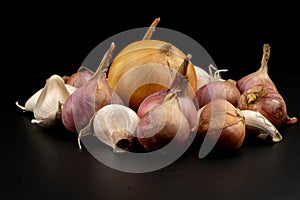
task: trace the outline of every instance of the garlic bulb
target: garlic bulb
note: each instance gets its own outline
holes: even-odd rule
[[[33,112],[33,110],[36,104],[38,99],[44,88],[42,88],[40,89],[36,92],[26,101],[24,106],[21,106],[18,101],[15,103],[18,107],[24,111],[28,111]],[[77,88],[71,85],[67,84],[65,84],[65,86],[66,88],[70,95],[71,94],[77,89]]]
[[[110,104],[103,107],[96,112],[91,119],[88,125],[80,131],[78,138],[78,142],[80,150],[82,148],[80,144],[80,138],[87,135],[93,135],[97,137],[100,141],[107,145],[112,147],[115,152],[121,152],[129,150],[131,148],[134,138],[136,138],[136,129],[140,119],[135,112],[131,109],[123,105],[117,104]]]
[[[49,127],[57,124],[61,119],[61,107],[64,103],[70,94],[63,79],[59,76],[55,74],[54,74],[46,80],[46,83],[43,89],[41,91],[39,96],[37,93],[31,100],[30,98],[30,103],[32,99],[32,103],[38,95],[37,101],[36,102],[32,110],[34,115],[34,119],[31,120],[32,123],[36,123],[40,125],[45,127]],[[27,103],[30,104],[29,109],[31,109],[32,104]]]
[[[130,108],[137,110],[141,102],[148,96],[158,91],[163,90],[169,87],[176,74],[169,71],[177,71],[185,58],[186,54],[184,53],[178,48],[172,44],[166,41],[157,40],[153,40],[149,38],[152,35],[147,33],[149,36],[143,39],[129,44],[119,52],[111,64],[108,75],[108,82],[117,94],[122,98],[124,102],[128,102]],[[194,93],[195,92],[197,84],[196,76],[194,66],[190,60],[187,71],[188,80]]]

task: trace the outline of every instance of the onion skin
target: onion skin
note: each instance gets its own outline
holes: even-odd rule
[[[152,40],[142,40],[134,42],[125,47],[114,59],[110,67],[108,75],[108,81],[111,86],[122,99],[126,98],[129,92],[129,89],[125,90],[118,89],[117,85],[125,85],[129,88],[136,82],[139,77],[131,77],[131,79],[121,83],[119,82],[127,73],[147,64],[159,65],[167,69],[166,74],[156,67],[154,67],[148,72],[147,78],[148,78],[147,82],[134,91],[129,101],[129,105],[132,109],[137,110],[141,102],[148,96],[158,91],[167,89],[172,82],[172,78],[169,73],[169,68],[177,71],[181,65],[186,56],[181,50],[171,44],[164,41],[156,40]],[[194,92],[196,91],[197,81],[196,73],[193,65],[191,61],[189,61],[187,72],[189,82]],[[160,78],[163,78],[166,84],[162,84]],[[139,76],[140,74],[135,75]]]
[[[63,78],[65,79],[65,83],[73,86],[77,88],[81,87],[82,86],[86,83],[88,82],[88,80],[92,78],[93,74],[94,73],[90,70],[80,71],[79,70],[84,67],[81,67],[78,71],[69,76],[64,76]]]
[[[62,120],[65,128],[70,131],[73,132],[79,131],[86,126],[89,122],[94,113],[101,108],[106,105],[114,103],[119,104],[124,104],[121,98],[114,92],[110,86],[107,81],[106,76],[107,69],[109,65],[109,61],[112,55],[112,52],[114,48],[114,43],[112,43],[109,49],[104,56],[97,70],[91,79],[87,83],[80,87],[71,94],[66,101],[63,106],[62,113]]]
[[[154,151],[159,149],[163,147],[172,141],[176,137],[175,141],[178,147],[188,141],[190,134],[190,127],[188,121],[180,110],[178,101],[176,93],[169,93],[164,102],[160,105],[155,107],[145,114],[140,120],[137,129],[137,137],[140,144],[148,151]]]
[[[154,93],[148,96],[143,100],[139,106],[137,113],[140,118],[144,116],[147,112],[157,106],[162,104],[167,95],[170,91],[170,90],[166,89],[168,90],[162,90]]]
[[[172,84],[169,88],[165,90],[161,90],[150,95],[145,98],[140,104],[137,112],[140,118],[150,110],[155,107],[162,104],[167,96],[172,93],[176,93],[180,109],[188,121],[190,126],[190,129],[193,130],[197,128],[197,113],[198,105],[195,98],[195,96],[193,93],[194,98],[192,99],[190,95],[189,91],[192,91],[188,81],[187,70],[191,56],[192,55],[188,54],[181,65],[177,72]]]
[[[297,118],[295,117],[290,118],[287,114],[287,110],[286,105],[283,98],[276,90],[268,88],[267,86],[258,85],[248,90],[242,94],[239,100],[238,108],[242,110],[251,110],[260,112],[264,116],[275,126],[277,127],[281,126],[285,124],[293,124],[297,122]]]
[[[215,99],[210,102],[203,107],[200,111],[201,111],[199,118],[198,134],[204,138],[205,137],[212,141],[215,141],[216,143],[214,147],[215,149],[229,151],[235,151],[239,149],[242,145],[244,141],[246,132],[245,119],[241,112],[229,102],[223,99]],[[222,119],[221,115],[225,115],[223,119]],[[217,115],[213,113],[219,113]],[[214,111],[211,110],[214,109]]]
[[[120,97],[118,97],[110,87],[107,82],[105,75],[103,75],[99,81],[91,81],[79,88],[69,96],[65,103],[63,107],[62,113],[62,117],[63,123],[66,129],[73,132],[79,131],[86,126],[94,113],[101,108],[106,105],[114,103],[119,104],[124,104]]]
[[[231,103],[235,106],[237,106],[239,99],[241,94],[239,90],[236,86],[236,81],[232,79],[227,79],[229,80],[220,81],[216,81],[210,82],[206,84],[201,87],[196,91],[196,95],[198,102],[199,108],[203,107],[205,105],[214,99],[225,99]]]
[[[264,44],[263,47],[263,54],[260,67],[258,70],[243,77],[237,81],[237,86],[241,93],[242,93],[250,89],[255,86],[259,85],[263,85],[266,87],[274,90],[277,91],[276,85],[274,83],[269,76],[268,71],[268,64],[267,66],[270,56],[270,48],[271,48],[269,44]]]

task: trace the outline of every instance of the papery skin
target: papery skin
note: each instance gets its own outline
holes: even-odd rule
[[[190,127],[188,121],[180,110],[178,100],[175,93],[173,93],[168,95],[167,99],[160,105],[155,107],[145,114],[140,120],[137,130],[137,136],[139,141],[143,146],[146,150],[151,151],[157,150],[163,147],[173,140],[176,136],[176,143],[181,144],[187,142],[190,135]]]
[[[69,96],[64,105],[62,111],[62,120],[65,128],[72,132],[78,132],[88,124],[90,120],[94,113],[102,107],[106,105],[114,103],[119,104],[123,104],[122,100],[112,89],[108,83],[106,78],[106,74],[109,64],[110,59],[113,51],[115,47],[114,43],[111,43],[111,46],[105,54],[97,70],[91,79],[87,83],[80,87]]]
[[[236,82],[232,79],[227,79],[229,80],[220,81],[216,81],[210,82],[206,84],[201,87],[196,91],[196,95],[198,102],[199,108],[201,108],[212,100],[222,98],[220,99],[225,99],[231,103],[235,106],[237,106],[239,99],[241,94],[239,90],[236,86]]]
[[[285,125],[289,125],[297,123],[297,117],[289,117],[287,113],[287,109],[285,101],[281,95],[278,91],[276,86],[270,78],[268,74],[268,65],[267,65],[270,55],[270,44],[263,44],[263,54],[260,68],[255,72],[249,74],[243,77],[237,81],[237,86],[241,93],[241,96],[238,103],[238,108],[243,109],[249,109],[260,112],[263,115],[274,125],[277,127]]]
[[[216,142],[214,149],[215,148],[225,150],[234,151],[239,149],[242,145],[244,141],[246,132],[245,125],[245,120],[243,115],[239,111],[239,109],[235,108],[231,103],[224,99],[215,99],[210,102],[201,108],[201,112],[199,118],[198,134],[204,138],[205,137],[212,141]],[[214,109],[214,111],[211,110]]]
[[[59,75],[54,74],[47,79],[45,85],[37,99],[36,103],[33,108],[34,119],[30,122],[35,123],[37,123],[42,126],[47,127],[53,126],[59,123],[59,122],[61,118],[61,106],[66,100],[69,96],[70,94],[62,78],[63,77],[57,76]]]
[[[19,105],[19,103],[17,100],[16,104],[18,107],[24,111],[34,112],[33,111],[34,107],[35,107],[39,97],[42,92],[44,88],[39,89],[37,92],[36,92],[26,101],[24,106]],[[72,94],[77,88],[74,87],[70,85],[66,84],[65,85],[65,86],[67,90],[70,93],[68,94]]]
[[[77,88],[81,87],[82,86],[86,83],[93,77],[94,73],[94,72],[83,66],[79,68],[77,72],[74,73],[70,76],[64,76],[65,82],[65,83],[73,86]]]
[[[285,102],[282,96],[278,92],[278,91],[264,85],[258,85],[246,91],[242,94],[239,100],[238,107],[242,110],[251,110],[260,112],[264,116],[275,126],[277,127],[281,126],[285,124],[294,124],[297,122],[297,118],[295,117],[290,118],[287,114],[287,110]]]
[[[110,104],[114,103],[119,104],[124,104],[121,98],[116,94],[114,92],[108,84],[104,74],[98,81],[94,80],[90,81],[86,84],[77,89],[72,95],[68,98],[63,107],[62,117],[63,123],[66,129],[73,132],[79,131],[86,126],[91,118],[95,112],[104,106]]]
[[[181,65],[176,73],[175,77],[170,87],[164,90],[161,90],[150,95],[145,98],[140,104],[137,112],[140,118],[144,115],[150,110],[157,106],[162,104],[165,100],[166,97],[172,93],[176,94],[178,101],[180,109],[188,121],[190,126],[190,129],[193,130],[197,128],[197,112],[198,106],[195,97],[195,95],[189,83],[187,74],[188,70],[189,61],[192,55],[188,54],[185,58]]]
[[[89,135],[93,135],[97,137],[100,141],[107,145],[112,147],[115,152],[122,152],[130,149],[132,145],[133,141],[136,137],[136,129],[140,119],[135,111],[126,106],[118,104],[110,104],[105,106],[104,106],[95,113],[86,127],[81,130],[79,135],[79,139],[84,136]]]
[[[165,98],[170,91],[169,89],[165,89],[167,90],[162,90],[154,93],[146,97],[141,103],[138,108],[137,113],[139,117],[143,117],[147,112],[157,106],[162,104]]]
[[[271,48],[269,44],[264,44],[263,47],[263,54],[260,68],[256,71],[249,74],[243,77],[237,81],[237,86],[241,93],[241,94],[255,86],[259,85],[263,85],[267,88],[277,91],[277,89],[274,83],[269,76],[268,71],[268,63],[270,56],[270,48]]]

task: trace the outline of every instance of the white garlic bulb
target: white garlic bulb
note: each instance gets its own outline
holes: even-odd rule
[[[80,137],[88,135],[93,135],[97,137],[100,141],[107,145],[112,147],[115,152],[123,152],[127,150],[131,147],[133,141],[136,136],[136,132],[137,126],[140,120],[136,112],[130,108],[126,106],[118,104],[110,104],[103,107],[96,112],[95,112],[88,125],[80,131],[78,138],[78,142],[80,150],[82,148],[80,144]]]

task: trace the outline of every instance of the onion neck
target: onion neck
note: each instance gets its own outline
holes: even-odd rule
[[[147,40],[151,39],[153,33],[155,29],[155,28],[159,22],[160,20],[159,16],[158,18],[155,19],[148,29],[146,33],[143,38],[143,40]]]
[[[261,66],[259,70],[261,72],[265,74],[269,73],[268,72],[268,64],[267,66],[270,56],[270,45],[268,44],[264,44],[263,47],[263,54],[261,62]]]
[[[170,88],[171,88],[171,90],[178,92],[180,92],[180,94],[179,96],[183,95],[187,95],[188,87],[189,83],[188,74],[187,76],[187,71],[191,56],[189,53],[185,58],[178,70]]]
[[[103,76],[104,75],[106,75],[107,70],[108,72],[108,66],[109,68],[111,58],[114,50],[115,48],[115,44],[116,43],[112,42],[109,48],[105,54],[104,54],[103,58],[98,67],[96,71],[93,76],[92,76],[90,80],[95,80],[96,78],[96,80]]]

